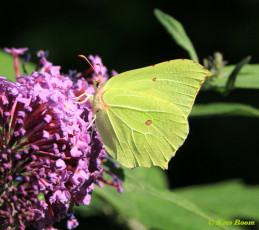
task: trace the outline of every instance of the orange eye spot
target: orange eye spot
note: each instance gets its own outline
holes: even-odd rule
[[[150,125],[152,122],[152,120],[148,120],[144,123],[147,125]]]

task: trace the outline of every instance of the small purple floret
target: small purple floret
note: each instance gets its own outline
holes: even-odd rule
[[[11,49],[7,48],[4,48],[4,51],[7,53],[16,54],[21,55],[25,53],[27,50],[28,52],[28,48],[18,48],[20,49],[14,48],[9,48]]]
[[[79,225],[78,221],[74,218],[75,219],[69,219],[67,222],[67,229],[69,229],[70,230],[75,228],[79,226]]]

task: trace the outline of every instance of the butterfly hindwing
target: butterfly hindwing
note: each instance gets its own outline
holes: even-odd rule
[[[188,124],[185,117],[181,111],[172,104],[169,104],[155,97],[122,89],[116,89],[108,91],[103,95],[103,99],[108,107],[104,110],[99,112],[97,118],[96,123],[98,131],[105,147],[111,156],[118,160],[122,164],[130,168],[141,166],[149,167],[154,165],[166,168],[169,161],[176,151],[182,144],[186,137],[188,132]],[[106,130],[111,131],[109,137]]]

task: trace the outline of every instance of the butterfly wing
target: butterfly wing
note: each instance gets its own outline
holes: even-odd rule
[[[188,124],[187,117],[193,104],[196,95],[200,87],[206,76],[209,76],[209,72],[200,65],[188,60],[174,60],[153,66],[122,73],[109,80],[103,89],[103,93],[101,97],[102,102],[105,106],[96,113],[96,125],[102,141],[108,153],[116,159],[122,164],[130,168],[141,166],[159,166],[165,169],[168,167],[168,162],[182,144],[186,138],[188,133]]]
[[[159,98],[177,106],[184,114],[187,118],[189,114],[197,94],[202,84],[206,78],[211,75],[210,72],[201,65],[193,61],[185,59],[177,59],[147,67],[125,72],[110,79],[104,87],[104,90],[119,88],[128,89],[135,91],[142,92]]]
[[[175,106],[157,98],[133,91],[119,89],[108,91],[103,95],[103,99],[108,107],[104,110],[99,111],[97,115],[96,122],[97,128],[104,145],[109,154],[126,167],[132,168],[142,166],[149,167],[154,165],[166,168],[169,161],[172,156],[183,142],[187,135],[188,131],[188,125],[182,112]]]

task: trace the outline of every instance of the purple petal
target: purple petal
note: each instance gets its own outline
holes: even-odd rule
[[[21,55],[25,53],[28,49],[29,48],[17,48],[19,49],[15,48],[9,48],[11,49],[7,48],[4,48],[4,51],[7,53],[16,54]]]
[[[58,169],[59,170],[64,170],[66,168],[66,164],[65,163],[62,159],[58,159],[56,162],[56,166]]]

